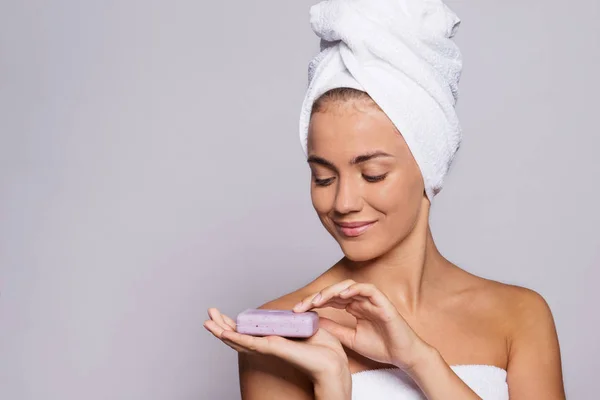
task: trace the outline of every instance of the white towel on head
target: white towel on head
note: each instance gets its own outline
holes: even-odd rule
[[[306,154],[308,129],[313,103],[323,93],[336,87],[350,87],[367,92],[395,125],[406,141],[423,175],[426,194],[430,201],[441,190],[444,179],[461,141],[461,130],[454,106],[458,97],[458,84],[462,68],[462,58],[458,48],[452,39],[460,23],[459,18],[440,0],[325,0],[311,7],[310,12],[312,30],[321,38],[321,52],[308,64],[309,83],[300,115],[300,139]]]

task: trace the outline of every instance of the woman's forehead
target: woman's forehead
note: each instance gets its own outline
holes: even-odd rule
[[[360,111],[349,109],[345,112],[321,112],[313,114],[310,123],[307,144],[309,152],[330,153],[334,150],[337,154],[340,150],[350,150],[362,153],[380,150],[388,152],[393,151],[401,151],[404,140],[394,125],[382,111],[374,109]]]

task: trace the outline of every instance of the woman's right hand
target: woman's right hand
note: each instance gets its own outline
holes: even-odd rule
[[[215,308],[210,308],[208,312],[210,319],[205,321],[204,327],[224,343],[238,352],[249,353],[256,353],[275,356],[287,361],[308,375],[312,380],[315,386],[315,392],[322,391],[323,395],[316,398],[331,398],[348,399],[351,392],[351,377],[348,365],[348,358],[339,340],[329,332],[321,328],[310,338],[299,340],[292,340],[277,336],[271,336],[259,337],[237,333],[235,322],[229,317],[221,313]]]

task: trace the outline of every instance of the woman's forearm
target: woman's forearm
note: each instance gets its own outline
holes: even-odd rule
[[[407,372],[418,385],[427,398],[429,400],[461,399],[462,400],[481,400],[481,398],[465,383],[458,377],[436,349],[430,347],[423,356],[421,362],[417,363],[412,369]]]

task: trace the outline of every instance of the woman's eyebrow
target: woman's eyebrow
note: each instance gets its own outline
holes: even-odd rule
[[[377,150],[366,154],[359,155],[353,158],[349,163],[350,165],[354,165],[362,163],[378,157],[394,157],[394,156],[385,152]],[[310,155],[307,159],[307,163],[313,163],[321,165],[335,170],[337,168],[331,162],[321,157],[314,155]]]
[[[313,163],[321,165],[335,170],[336,169],[334,165],[329,161],[321,157],[313,155],[312,155],[307,158],[307,162],[309,163]]]
[[[351,165],[354,165],[368,161],[375,158],[382,157],[395,157],[392,155],[379,150],[373,152],[357,156],[353,158],[350,162]]]

